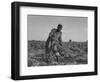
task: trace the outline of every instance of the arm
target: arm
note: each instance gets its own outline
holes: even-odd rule
[[[62,47],[62,31],[59,38],[58,37],[59,43]]]

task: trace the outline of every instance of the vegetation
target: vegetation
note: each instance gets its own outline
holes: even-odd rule
[[[87,41],[85,42],[75,42],[70,40],[69,42],[63,42],[63,50],[59,57],[58,58],[58,62],[57,62],[55,57],[52,53],[49,57],[49,60],[52,62],[47,62],[47,54],[45,54],[45,41],[41,41],[31,40],[33,41],[28,41],[28,64],[29,68],[31,66],[43,66],[58,65],[75,65],[82,64],[86,64],[88,63],[87,60],[88,47],[88,43]]]

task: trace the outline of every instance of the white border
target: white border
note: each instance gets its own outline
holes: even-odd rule
[[[68,73],[83,72],[93,72],[94,70],[94,11],[80,10],[64,9],[49,8],[45,8],[29,7],[21,7],[20,10],[20,74],[21,76],[30,75],[34,75],[49,74],[65,73]],[[37,15],[48,15],[63,16],[73,16],[88,17],[88,64],[84,65],[72,65],[56,66],[45,66],[41,67],[43,66],[39,67],[27,67],[27,36],[26,38],[27,34],[27,16],[28,14]]]

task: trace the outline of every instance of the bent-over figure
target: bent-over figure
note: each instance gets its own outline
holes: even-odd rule
[[[58,24],[57,29],[55,28],[53,28],[49,34],[47,41],[46,40],[45,50],[47,57],[47,59],[50,59],[51,54],[52,55],[56,57],[56,61],[58,62],[58,56],[60,56],[60,50],[62,46],[62,32],[61,31],[63,27],[61,24]],[[48,61],[49,63],[49,60]]]

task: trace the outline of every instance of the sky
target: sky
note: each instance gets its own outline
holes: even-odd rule
[[[27,18],[27,24],[28,38],[27,36],[28,40],[42,40],[46,41],[49,33],[50,32],[52,28],[57,28],[58,23],[59,24],[62,24],[63,25],[62,34],[62,40],[65,41],[70,41],[68,40],[77,41],[86,41],[88,37],[87,38],[88,34],[87,36],[88,32],[87,34],[88,30],[88,24],[87,26],[88,22],[88,18],[86,17],[79,17],[63,16],[57,16],[41,15],[28,15]]]

